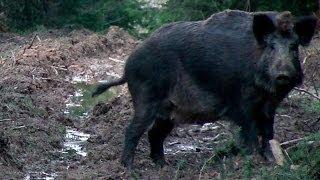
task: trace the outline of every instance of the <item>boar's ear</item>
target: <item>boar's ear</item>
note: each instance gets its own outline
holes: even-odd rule
[[[253,27],[253,32],[257,41],[260,45],[264,45],[265,43],[265,37],[270,34],[276,30],[276,28],[271,18],[269,17],[265,14],[256,14],[255,16],[254,14],[252,29]]]
[[[300,18],[299,18],[295,24],[294,29],[299,38],[299,43],[303,46],[307,46],[310,42],[315,32],[316,27],[317,23],[317,18],[313,16],[308,16]]]

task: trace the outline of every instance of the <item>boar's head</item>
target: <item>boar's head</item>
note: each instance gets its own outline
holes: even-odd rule
[[[266,14],[258,14],[254,15],[252,29],[257,42],[261,55],[256,63],[256,70],[255,81],[256,85],[271,93],[281,95],[285,95],[295,86],[301,84],[303,76],[299,59],[299,45],[306,46],[309,44],[314,34],[317,22],[317,18],[310,16],[302,17],[295,20],[289,11],[277,14],[274,18]]]

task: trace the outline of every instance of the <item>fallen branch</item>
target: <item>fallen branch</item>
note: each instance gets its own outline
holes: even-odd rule
[[[276,161],[276,164],[280,166],[283,166],[284,164],[284,160],[285,162],[284,156],[282,152],[282,150],[280,146],[279,142],[273,139],[269,141],[269,142],[271,149],[271,150]]]
[[[302,92],[307,94],[313,97],[313,98],[317,98],[315,99],[320,100],[320,97],[304,89],[295,87],[294,90]]]
[[[305,138],[297,138],[299,139],[295,139],[284,142],[279,145],[281,146],[285,146],[290,144],[299,142],[300,141],[305,140]]]

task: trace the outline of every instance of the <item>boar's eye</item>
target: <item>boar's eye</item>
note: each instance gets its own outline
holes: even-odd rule
[[[270,43],[269,46],[273,51],[275,48],[275,43]]]

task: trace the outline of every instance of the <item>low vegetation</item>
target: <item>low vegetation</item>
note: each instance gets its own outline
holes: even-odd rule
[[[157,1],[143,0],[61,0],[54,1],[52,0],[30,0],[26,1],[16,0],[0,0],[0,30],[20,32],[31,32],[38,29],[67,27],[74,28],[84,27],[94,31],[102,31],[113,25],[120,26],[135,35],[140,37],[144,37],[164,23],[183,20],[200,20],[208,17],[213,13],[227,9],[237,9],[251,11],[276,10],[282,11],[289,10],[296,15],[302,15],[309,14],[317,10],[317,1],[311,0],[275,0],[271,3],[267,0],[254,1],[250,0],[161,0]],[[158,6],[152,5],[158,3]]]

